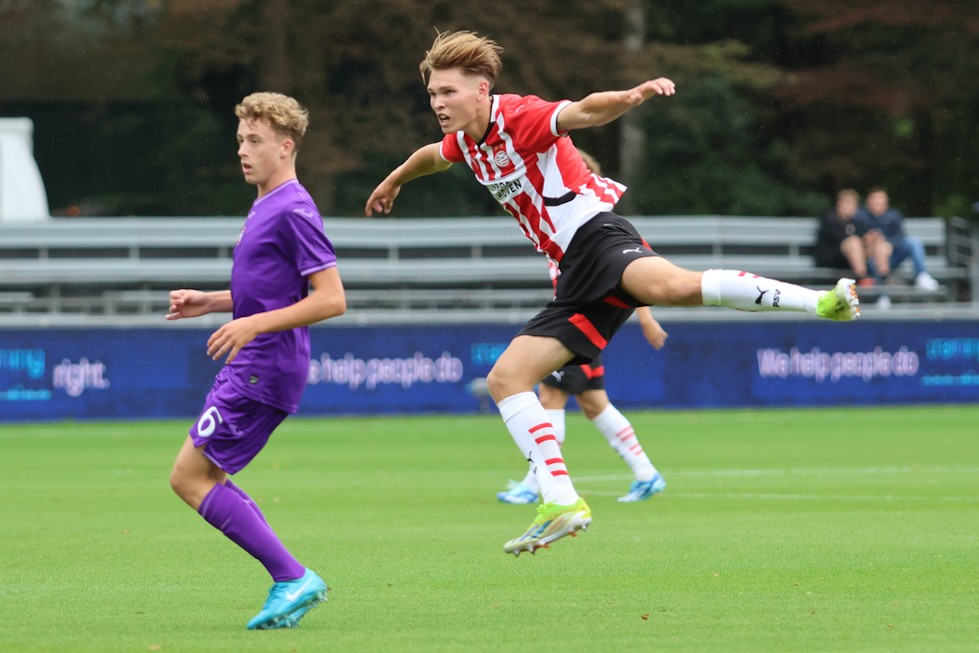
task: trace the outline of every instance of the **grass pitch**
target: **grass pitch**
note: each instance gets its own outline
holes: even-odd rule
[[[589,532],[518,560],[501,552],[503,542],[523,531],[535,515],[532,507],[497,504],[494,493],[525,470],[523,461],[496,416],[287,420],[260,457],[235,480],[252,494],[291,550],[331,584],[330,602],[310,612],[299,630],[245,631],[245,623],[262,605],[270,582],[262,566],[223,538],[168,490],[169,468],[186,432],[187,422],[14,425],[0,426],[0,563],[0,651],[302,652],[307,651],[747,651],[946,652],[979,650],[979,580],[979,406],[870,409],[629,413],[645,447],[668,481],[666,493],[642,504],[617,504],[630,479],[626,469],[593,427],[576,413],[569,416],[566,460],[595,517]]]

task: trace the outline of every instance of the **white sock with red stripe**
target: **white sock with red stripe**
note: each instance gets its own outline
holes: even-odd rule
[[[820,292],[785,282],[767,278],[741,271],[712,269],[704,272],[702,276],[702,297],[704,306],[720,306],[747,311],[761,311],[784,310],[814,313]]]
[[[610,403],[601,413],[592,420],[595,425],[602,433],[609,443],[629,465],[636,479],[643,481],[651,480],[657,471],[647,456],[637,438],[631,423]]]
[[[566,411],[563,409],[545,409],[547,415],[550,420],[559,445],[563,446],[566,431],[565,422],[565,417]],[[521,483],[530,490],[534,492],[539,492],[539,487],[533,472],[533,467],[529,466],[528,471]]]
[[[530,462],[538,484],[543,502],[554,502],[561,505],[568,505],[577,501],[579,497],[568,474],[553,425],[536,395],[529,391],[509,396],[498,402],[498,409],[510,433],[518,447]]]

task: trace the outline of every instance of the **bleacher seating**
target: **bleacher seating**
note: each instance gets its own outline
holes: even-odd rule
[[[231,264],[231,252],[243,221],[239,218],[93,218],[53,220],[42,224],[0,224],[0,314],[113,316],[160,314],[167,306],[167,290],[177,287],[226,288]],[[445,314],[454,313],[522,313],[539,307],[551,296],[545,260],[535,252],[512,220],[504,215],[489,218],[447,219],[327,219],[326,229],[337,248],[350,311]],[[817,222],[814,218],[687,216],[633,218],[633,222],[657,252],[690,269],[734,268],[814,286],[829,287],[843,272],[813,267],[812,251]],[[900,284],[883,288],[895,301],[970,301],[973,293],[969,267],[973,248],[968,224],[939,218],[907,218],[906,230],[924,240],[931,274],[942,284],[938,292],[919,291],[910,284],[909,266],[902,266]]]

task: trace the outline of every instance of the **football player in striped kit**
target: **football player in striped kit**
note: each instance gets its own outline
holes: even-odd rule
[[[666,481],[650,460],[638,438],[631,423],[610,401],[604,385],[605,371],[600,354],[589,363],[580,365],[566,365],[542,379],[538,387],[538,396],[550,419],[559,443],[563,448],[566,435],[566,406],[570,396],[574,396],[581,412],[593,423],[609,444],[629,466],[634,478],[626,494],[618,498],[618,502],[641,502],[665,491]],[[539,496],[539,490],[532,466],[520,482],[515,482],[507,490],[496,493],[500,502],[511,504],[537,503]],[[651,346],[658,350],[664,346],[668,335],[647,307],[637,307],[636,312],[644,337]],[[600,164],[590,154],[578,148],[583,160],[591,172],[601,174]],[[556,285],[560,269],[552,262],[548,264],[552,284]]]
[[[628,90],[595,92],[579,100],[546,101],[536,96],[491,93],[502,67],[500,46],[488,38],[466,31],[439,33],[419,67],[444,138],[416,150],[375,188],[365,204],[365,214],[389,214],[403,185],[419,177],[448,169],[454,163],[465,163],[535,246],[561,268],[555,298],[527,323],[502,354],[487,377],[489,390],[513,439],[533,466],[542,497],[536,518],[524,533],[504,544],[506,553],[532,552],[587,527],[592,519],[591,509],[575,490],[551,423],[533,388],[540,379],[567,364],[593,361],[637,306],[719,306],[748,311],[796,311],[832,320],[852,320],[860,313],[854,280],[842,278],[832,290],[818,291],[736,270],[689,271],[652,252],[630,222],[612,212],[626,187],[589,171],[568,135],[572,130],[604,125],[653,98],[668,98],[675,93],[675,82],[665,77],[648,80]]]

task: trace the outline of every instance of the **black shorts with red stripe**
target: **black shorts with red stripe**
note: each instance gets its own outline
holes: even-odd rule
[[[570,395],[577,395],[589,390],[604,390],[604,366],[599,355],[588,364],[578,365],[567,365],[549,375],[541,380],[541,384],[560,390]]]
[[[644,305],[621,288],[621,277],[627,265],[637,259],[657,255],[646,243],[629,221],[613,213],[607,212],[598,214],[578,229],[560,263],[554,299],[524,326],[519,335],[543,336],[556,338],[576,355],[568,364],[586,364],[600,354],[616,331],[627,321],[635,308]]]

